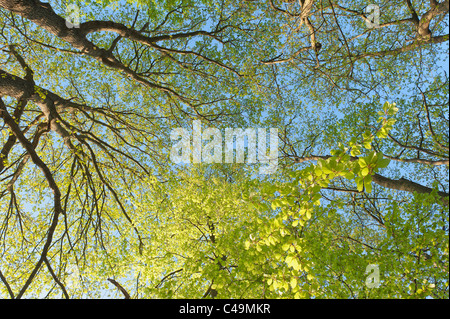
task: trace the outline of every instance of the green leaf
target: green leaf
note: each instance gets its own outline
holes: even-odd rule
[[[365,190],[367,193],[371,193],[372,191],[372,178],[371,176],[367,176],[364,181]]]
[[[381,158],[383,159],[378,160],[377,164],[378,168],[384,168],[388,167],[390,163],[390,159],[385,159]]]
[[[296,278],[292,277],[290,281],[290,285],[293,290],[295,288],[295,286],[296,288],[298,283]]]
[[[364,189],[364,179],[362,178],[357,178],[356,180],[357,184],[357,188],[359,192],[362,192]]]
[[[306,220],[310,220],[312,216],[311,217],[311,212],[309,209],[306,213]]]
[[[355,175],[353,172],[348,172],[345,174],[345,178],[349,180],[350,180],[354,179]]]
[[[362,176],[364,176],[364,177],[368,175],[369,173],[369,169],[368,167],[364,167],[361,172]]]

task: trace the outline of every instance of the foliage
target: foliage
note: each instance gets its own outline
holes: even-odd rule
[[[138,1],[54,1],[0,0],[0,252],[0,297],[5,298],[97,298],[101,297],[160,298],[449,298],[448,277],[449,258],[448,181],[449,152],[448,101],[448,1],[379,1],[381,20],[378,28],[368,28],[367,1],[229,1],[192,0]],[[258,164],[210,164],[176,165],[170,162],[171,130],[181,127],[191,131],[193,120],[200,120],[205,128],[279,128],[279,171],[267,176],[258,174]],[[368,265],[380,267],[380,285],[375,289],[366,284]],[[69,4],[80,8],[80,28],[68,28]]]

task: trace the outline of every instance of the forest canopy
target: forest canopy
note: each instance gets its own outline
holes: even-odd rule
[[[44,2],[37,0],[0,0],[0,298],[155,298],[272,298],[295,299],[320,298],[449,298],[449,69],[449,1],[245,0],[129,0],[113,1],[63,0]],[[173,151],[176,143],[183,146],[184,152]],[[174,162],[174,156],[187,161]],[[272,169],[260,169],[271,163]]]

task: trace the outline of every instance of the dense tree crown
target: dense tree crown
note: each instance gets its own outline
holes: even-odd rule
[[[121,1],[53,0],[47,3],[36,0],[0,0],[0,298],[449,298],[449,171],[448,19],[449,1],[245,0],[203,0]],[[172,162],[173,130],[192,133],[196,122],[225,136],[226,129],[273,128],[278,134],[278,168],[273,174],[260,174],[261,163],[223,161],[180,164]],[[248,137],[242,146],[246,160],[256,151]],[[269,143],[257,144],[258,154],[269,152]]]

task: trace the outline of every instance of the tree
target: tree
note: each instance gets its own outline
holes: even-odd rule
[[[448,2],[385,1],[367,11],[365,1],[227,1],[192,0],[155,3],[127,1],[127,7],[112,1],[47,4],[36,0],[1,0],[0,116],[3,120],[0,169],[1,296],[59,298],[97,297],[106,292],[127,298],[309,298],[448,298],[448,78],[442,61],[448,52]],[[194,118],[222,130],[229,127],[279,127],[280,166],[276,175],[259,176],[255,165],[226,164],[178,166],[170,162],[170,133],[175,127],[191,128]],[[380,270],[381,280],[376,290],[365,282],[369,264]],[[80,25],[76,25],[69,8],[80,8]],[[375,13],[379,8],[380,24]]]

